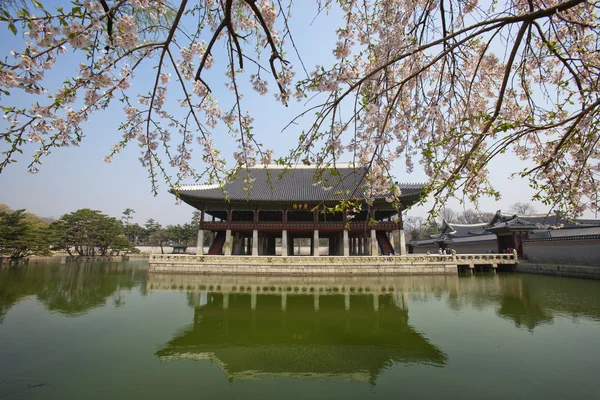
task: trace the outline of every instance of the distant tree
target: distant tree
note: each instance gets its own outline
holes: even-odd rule
[[[181,225],[168,225],[165,229],[169,241],[178,243],[185,242],[187,238],[186,238],[182,228]]]
[[[124,225],[129,225],[130,221],[133,217],[133,215],[135,212],[136,211],[130,208],[126,208],[126,210],[124,211],[122,216],[121,219],[123,221]]]
[[[469,209],[464,211],[457,216],[457,222],[463,224],[469,224],[486,223],[492,220],[494,213],[485,212],[481,212]]]
[[[189,245],[196,245],[197,241],[198,231],[198,227],[199,226],[194,223],[187,223],[182,226],[182,232],[185,238],[185,242]]]
[[[536,213],[535,207],[530,203],[518,202],[514,204],[509,208],[509,211],[515,214],[522,215],[531,215]]]
[[[440,220],[445,221],[450,223],[454,222],[454,223],[458,222],[458,218],[459,214],[454,210],[450,208],[444,207],[441,212],[440,215]]]
[[[164,229],[160,229],[151,233],[148,237],[148,243],[152,246],[160,246],[161,250],[161,254],[164,254],[164,250],[163,246],[168,242],[169,238],[167,231]]]
[[[151,218],[145,222],[144,227],[146,230],[148,235],[149,235],[163,228],[162,227],[158,222]]]
[[[432,219],[432,220],[429,221],[426,232],[427,232],[427,236],[441,233],[441,228],[436,221]]]
[[[85,209],[81,209],[72,213],[63,215],[59,220],[52,224],[52,228],[55,233],[55,244],[59,247],[65,249],[71,256],[73,247],[79,256],[89,255],[106,255],[108,251],[119,236],[124,233],[122,225],[116,218],[110,217],[96,210]]]
[[[181,225],[171,225],[167,226],[166,231],[168,236],[168,240],[172,242],[183,243],[189,245],[197,241],[197,228],[192,224],[187,224]]]
[[[39,221],[39,218],[32,214],[26,213],[24,209],[12,212],[0,211],[0,255],[6,255],[13,259],[21,258],[30,255],[42,255],[49,254],[49,233],[47,224]]]
[[[129,223],[124,226],[125,235],[129,241],[136,245],[141,241],[145,241],[148,235],[145,228],[136,223],[133,224]]]
[[[111,249],[111,253],[115,255],[121,255],[125,256],[129,253],[139,253],[139,250],[135,248],[131,241],[124,235],[121,235],[114,238],[112,242]]]
[[[416,240],[423,239],[428,237],[428,226],[426,218],[414,216],[416,217],[407,217],[404,222],[404,229],[408,236],[407,239],[413,241],[411,240]]]
[[[201,216],[201,212],[197,210],[192,213],[192,224],[197,228],[200,224]]]

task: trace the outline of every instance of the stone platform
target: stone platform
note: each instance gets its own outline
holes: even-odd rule
[[[353,275],[395,275],[418,274],[457,274],[460,268],[468,268],[473,270],[477,267],[487,267],[495,271],[499,265],[512,265],[519,263],[516,254],[471,254],[449,255],[432,255],[414,254],[398,256],[351,256],[347,257],[339,256],[294,256],[290,257],[270,256],[213,256],[162,254],[151,254],[149,261],[149,271],[165,273],[171,272],[178,273],[253,275],[309,276],[313,275],[326,276]]]

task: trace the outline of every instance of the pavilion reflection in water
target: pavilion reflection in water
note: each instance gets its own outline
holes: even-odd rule
[[[393,363],[422,363],[439,366],[446,364],[446,355],[408,324],[408,310],[402,294],[339,294],[328,293],[296,294],[277,294],[196,292],[190,295],[195,303],[193,325],[181,331],[156,354],[163,361],[178,359],[209,359],[219,363],[230,380],[263,376],[286,377],[337,377],[374,382],[378,375]]]

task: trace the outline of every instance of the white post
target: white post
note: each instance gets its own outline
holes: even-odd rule
[[[200,229],[199,231],[198,229],[198,236],[197,240],[198,240],[197,244],[196,255],[203,255],[204,234],[204,230]]]
[[[318,230],[314,230],[313,241],[313,256],[317,257],[320,256],[319,234],[319,232]]]
[[[281,296],[281,307],[282,311],[286,311],[287,305],[287,293],[282,293]]]
[[[256,292],[252,292],[251,295],[251,308],[252,310],[256,310],[257,296]]]
[[[343,254],[346,258],[347,257],[350,255],[349,250],[349,242],[348,231],[345,229],[344,228],[343,235]]]
[[[281,254],[283,257],[287,257],[288,255],[288,247],[287,234],[287,230],[282,230],[281,247]]]
[[[379,296],[378,294],[374,294],[373,297],[374,302],[373,304],[374,310],[376,313],[379,309]]]
[[[347,292],[345,295],[345,310],[348,311],[350,310],[350,296]]]
[[[232,252],[232,239],[231,230],[227,228],[226,233],[225,243],[224,246],[225,246],[224,251],[224,255],[227,256],[231,256]]]
[[[376,237],[376,233],[375,229],[372,229],[371,231],[370,244],[370,248],[371,256],[378,256],[379,251],[378,250],[378,245]]]
[[[316,293],[314,295],[314,309],[315,311],[319,311],[319,295],[320,294]]]
[[[405,231],[403,230],[399,230],[399,245],[400,255],[405,255],[407,254],[406,245]]]
[[[253,230],[252,243],[252,256],[258,256],[258,230],[256,229]]]

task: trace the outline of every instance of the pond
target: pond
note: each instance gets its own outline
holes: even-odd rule
[[[510,273],[443,276],[304,278],[180,275],[148,273],[145,263],[92,263],[59,265],[34,265],[0,269],[0,399],[125,399],[129,398],[310,399],[416,398],[447,399],[598,399],[597,375],[600,368],[600,282]]]

